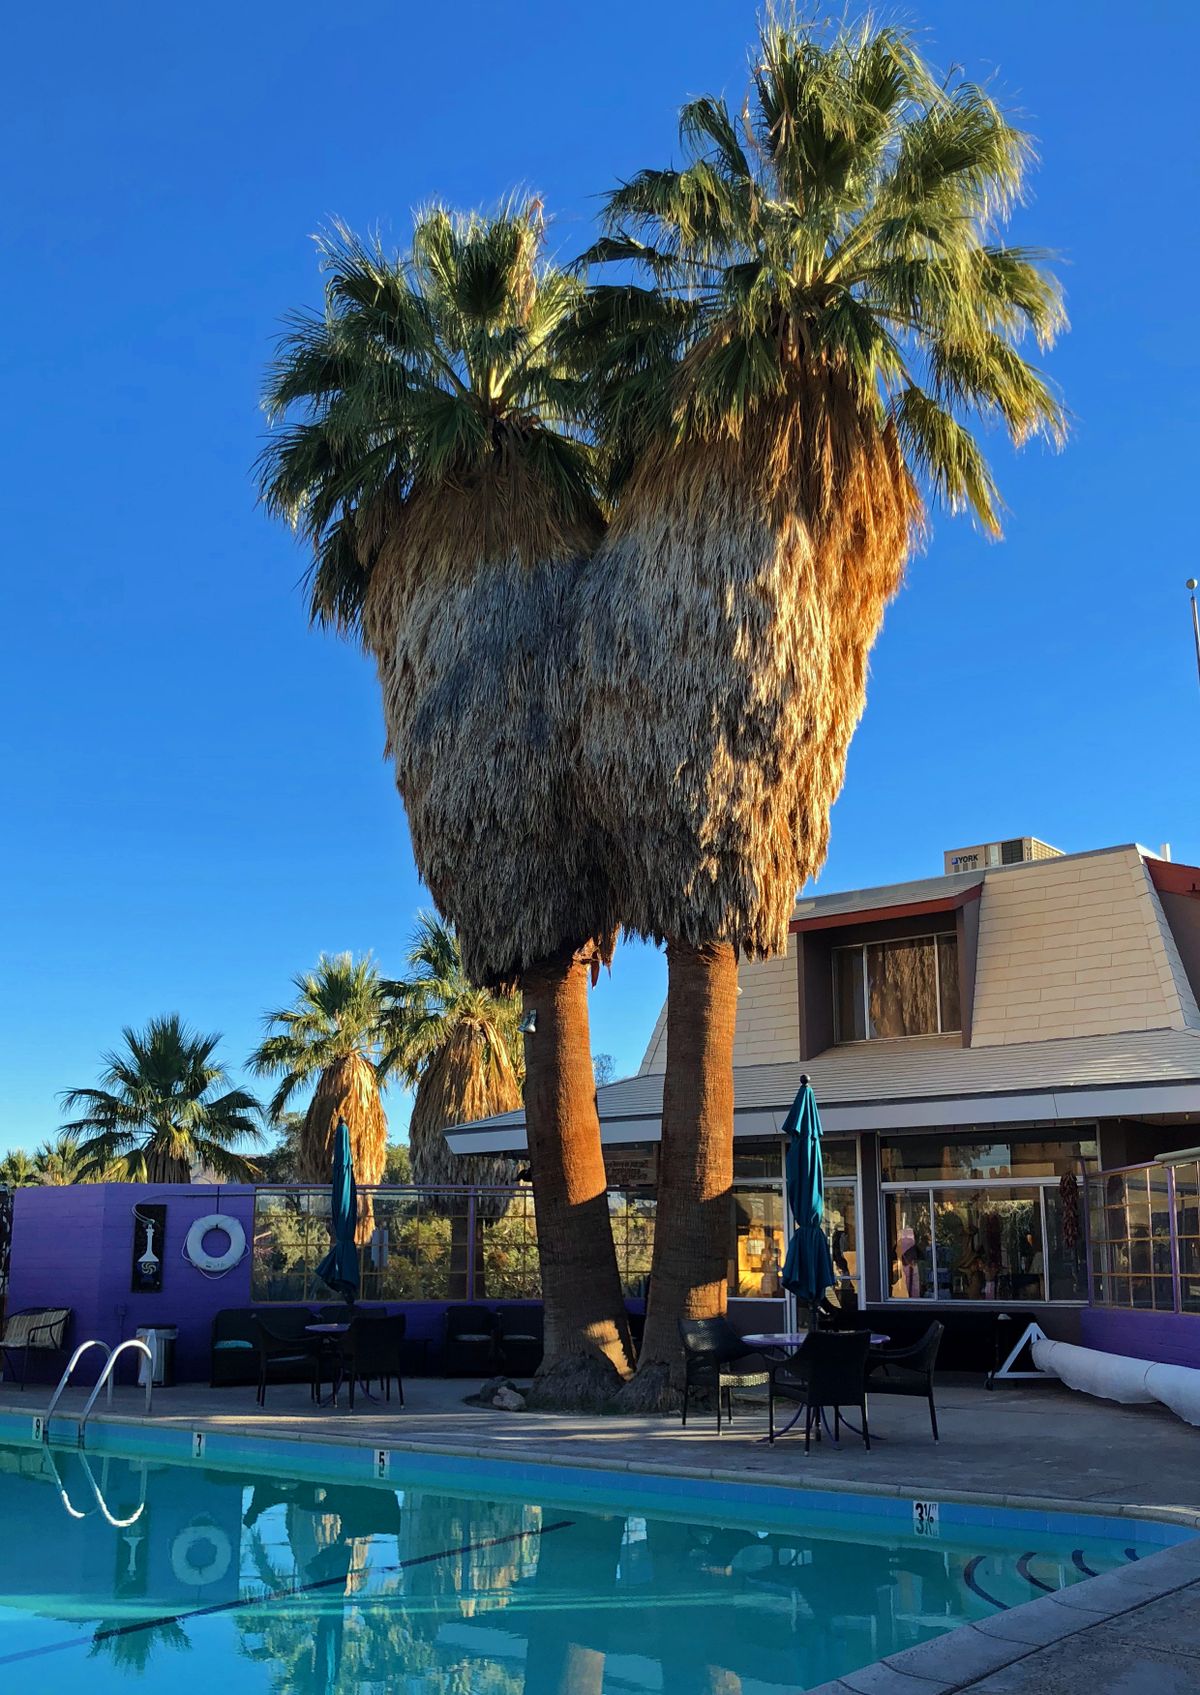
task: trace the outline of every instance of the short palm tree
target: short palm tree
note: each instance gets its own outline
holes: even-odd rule
[[[267,507],[290,520],[314,545],[310,606],[313,619],[366,642],[378,665],[388,739],[421,877],[458,933],[468,976],[491,987],[518,984],[539,1025],[527,1053],[526,1112],[546,1303],[545,1391],[555,1372],[606,1393],[627,1364],[628,1331],[608,1216],[587,1027],[587,980],[609,938],[596,933],[593,834],[580,816],[566,703],[575,660],[568,602],[580,568],[603,532],[594,454],[581,432],[582,395],[572,342],[581,283],[545,262],[541,203],[527,200],[491,216],[460,216],[436,206],[417,215],[409,255],[394,258],[340,230],[321,244],[327,282],[324,314],[295,319],[268,382],[267,407],[279,426],[260,464]]]
[[[30,1157],[25,1150],[18,1148],[12,1150],[0,1160],[0,1188],[12,1188],[41,1185],[43,1179],[36,1160]]]
[[[315,1085],[296,1143],[296,1174],[298,1181],[325,1184],[330,1180],[334,1140],[339,1120],[344,1120],[349,1131],[357,1182],[368,1186],[381,1182],[387,1153],[387,1125],[376,1068],[381,1054],[390,996],[373,958],[321,954],[314,972],[300,973],[292,980],[298,993],[292,1005],[266,1014],[267,1035],[247,1061],[256,1075],[281,1077],[266,1110],[271,1122],[282,1125],[294,1093],[305,1086]]]
[[[90,1175],[89,1164],[82,1153],[79,1138],[69,1133],[61,1133],[58,1137],[40,1144],[34,1157],[42,1184],[49,1186],[62,1186],[103,1180],[103,1175]]]
[[[617,510],[586,582],[581,643],[582,749],[594,816],[609,819],[607,845],[623,923],[669,944],[668,1035],[658,1227],[643,1364],[658,1374],[677,1356],[676,1317],[719,1311],[724,1302],[737,952],[762,957],[783,951],[797,890],[822,864],[848,744],[864,706],[868,654],[933,497],[998,533],[998,496],[971,423],[996,423],[1014,440],[1063,436],[1064,413],[1045,380],[1017,348],[1023,333],[1048,346],[1063,323],[1059,291],[1040,254],[999,239],[1032,157],[1029,139],[979,86],[934,75],[904,33],[870,24],[828,32],[772,19],[762,29],[743,112],[707,96],[682,109],[683,168],[643,171],[608,197],[605,234],[588,259],[632,265],[644,280],[596,286],[591,296],[598,411],[620,481]]]
[[[520,1108],[524,1060],[519,1029],[521,999],[477,987],[465,974],[455,930],[436,914],[420,913],[408,954],[409,976],[389,985],[395,1009],[390,1019],[382,1073],[399,1075],[416,1090],[409,1131],[411,1169],[414,1182],[433,1187],[449,1184],[502,1184],[513,1180],[512,1161],[481,1156],[453,1156],[443,1134],[452,1125]]]
[[[221,1037],[195,1034],[174,1014],[151,1020],[144,1031],[122,1030],[123,1050],[105,1055],[100,1087],[69,1090],[63,1095],[64,1109],[80,1114],[62,1127],[64,1135],[78,1142],[77,1180],[95,1179],[161,1183],[189,1183],[195,1166],[231,1182],[251,1182],[258,1171],[252,1159],[235,1150],[260,1144],[259,1103],[246,1091],[228,1088],[226,1071],[212,1057]]]

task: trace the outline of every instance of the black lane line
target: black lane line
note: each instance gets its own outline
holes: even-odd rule
[[[74,1648],[89,1646],[100,1641],[174,1624],[184,1624],[189,1620],[260,1605],[319,1590],[345,1584],[345,1573],[337,1576],[282,1588],[255,1596],[240,1597],[173,1614],[160,1616],[110,1628],[88,1636],[64,1640],[0,1656],[0,1666],[15,1663]],[[575,1521],[565,1520],[541,1526],[537,1529],[469,1542],[436,1552],[408,1558],[390,1566],[374,1568],[381,1573],[390,1573],[493,1547],[505,1545],[572,1527]]]
[[[1081,1550],[1075,1550],[1072,1554],[1072,1560],[1077,1569],[1084,1575],[1088,1577],[1094,1577],[1100,1574],[1092,1569],[1085,1561]]]
[[[968,1561],[963,1573],[964,1582],[972,1591],[989,1604],[1001,1610],[1009,1610],[1009,1604],[993,1596],[981,1587],[975,1576],[978,1567],[986,1556],[981,1554],[973,1557]]]
[[[1054,1593],[1054,1586],[1045,1582],[1033,1574],[1029,1568],[1029,1562],[1035,1555],[1032,1551],[1021,1556],[1016,1562],[1016,1569],[1023,1578],[1033,1586],[1047,1593]]]

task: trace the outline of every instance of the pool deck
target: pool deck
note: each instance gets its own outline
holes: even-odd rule
[[[868,1454],[857,1437],[815,1445],[808,1458],[794,1435],[768,1448],[762,1406],[740,1406],[732,1429],[717,1439],[712,1414],[696,1412],[682,1431],[676,1419],[509,1413],[463,1405],[474,1382],[416,1378],[405,1382],[406,1406],[360,1400],[356,1409],[314,1409],[302,1386],[271,1386],[262,1412],[251,1389],[190,1385],[156,1391],[152,1422],[232,1434],[429,1450],[485,1457],[893,1495],[1169,1519],[1200,1531],[1200,1434],[1160,1407],[1123,1407],[1073,1394],[1052,1383],[1002,1385],[988,1394],[976,1378],[939,1384],[940,1444],[933,1444],[923,1402],[877,1397],[872,1405],[873,1447]],[[1200,1690],[1200,1538],[1144,1557],[1127,1568],[958,1630],[824,1687],[824,1695],[986,1695],[1037,1689],[1040,1695],[1175,1694]],[[21,1391],[0,1382],[0,1412],[40,1413],[50,1396],[44,1385]],[[142,1421],[141,1391],[119,1388],[110,1414],[98,1406],[93,1416]],[[82,1406],[86,1391],[71,1390],[60,1405],[67,1420]]]

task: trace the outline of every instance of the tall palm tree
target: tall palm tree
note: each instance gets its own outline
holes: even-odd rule
[[[521,1106],[524,1062],[520,1032],[521,1002],[515,994],[502,995],[476,986],[465,974],[454,928],[434,913],[419,913],[408,956],[409,976],[388,986],[396,1009],[390,1018],[381,1074],[397,1073],[416,1090],[408,1134],[412,1176],[416,1183],[433,1187],[449,1184],[502,1184],[513,1180],[513,1161],[501,1157],[452,1155],[443,1134],[449,1126],[517,1109]]]
[[[291,520],[313,543],[311,617],[365,642],[378,664],[389,745],[421,876],[459,936],[468,976],[491,987],[519,985],[538,1028],[527,1044],[526,1113],[547,1308],[542,1394],[608,1393],[627,1368],[628,1332],[608,1214],[587,1027],[587,983],[612,939],[596,930],[593,837],[580,815],[566,703],[574,667],[570,590],[603,529],[593,453],[580,432],[582,395],[571,341],[581,284],[545,262],[542,205],[531,199],[487,217],[432,208],[417,215],[409,255],[396,258],[340,229],[321,243],[327,282],[324,314],[294,319],[269,380],[266,405],[280,426],[261,463],[267,507]]]
[[[612,439],[620,502],[583,589],[580,669],[583,759],[596,818],[606,817],[618,917],[638,933],[667,941],[669,981],[660,1201],[641,1397],[651,1400],[677,1356],[676,1317],[718,1311],[724,1304],[737,953],[756,958],[782,952],[797,890],[822,864],[849,741],[864,706],[868,654],[933,496],[999,534],[999,499],[971,422],[998,423],[1015,442],[1064,434],[1064,413],[1045,380],[1017,349],[1024,332],[1046,347],[1064,323],[1059,291],[1040,254],[999,239],[1030,165],[1031,143],[979,86],[934,75],[904,33],[870,24],[825,31],[770,19],[762,29],[742,113],[706,96],[681,109],[682,169],[644,170],[607,198],[606,233],[587,258],[630,265],[642,279],[597,286],[590,298],[601,418]]]
[[[391,1000],[389,990],[370,955],[356,959],[349,953],[320,956],[315,971],[295,975],[293,982],[298,994],[292,1005],[266,1014],[267,1035],[247,1061],[255,1075],[281,1077],[266,1110],[271,1123],[284,1124],[292,1097],[299,1088],[316,1083],[296,1145],[296,1177],[300,1182],[328,1183],[338,1122],[344,1119],[349,1132],[357,1181],[367,1186],[381,1182],[387,1155],[387,1124],[377,1072]]]
[[[263,1141],[256,1122],[261,1109],[252,1094],[227,1087],[227,1072],[213,1059],[220,1035],[202,1036],[186,1028],[177,1014],[150,1020],[144,1031],[122,1030],[124,1049],[105,1055],[100,1087],[68,1090],[63,1096],[64,1109],[80,1114],[62,1127],[63,1135],[78,1142],[77,1180],[95,1179],[163,1183],[190,1183],[193,1166],[205,1167],[227,1182],[252,1182],[257,1170],[253,1160],[235,1150]]]

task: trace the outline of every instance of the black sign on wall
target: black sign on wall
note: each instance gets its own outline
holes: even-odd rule
[[[131,1290],[136,1293],[155,1293],[161,1291],[163,1276],[163,1246],[165,1239],[166,1205],[137,1203],[134,1210],[133,1223]]]

